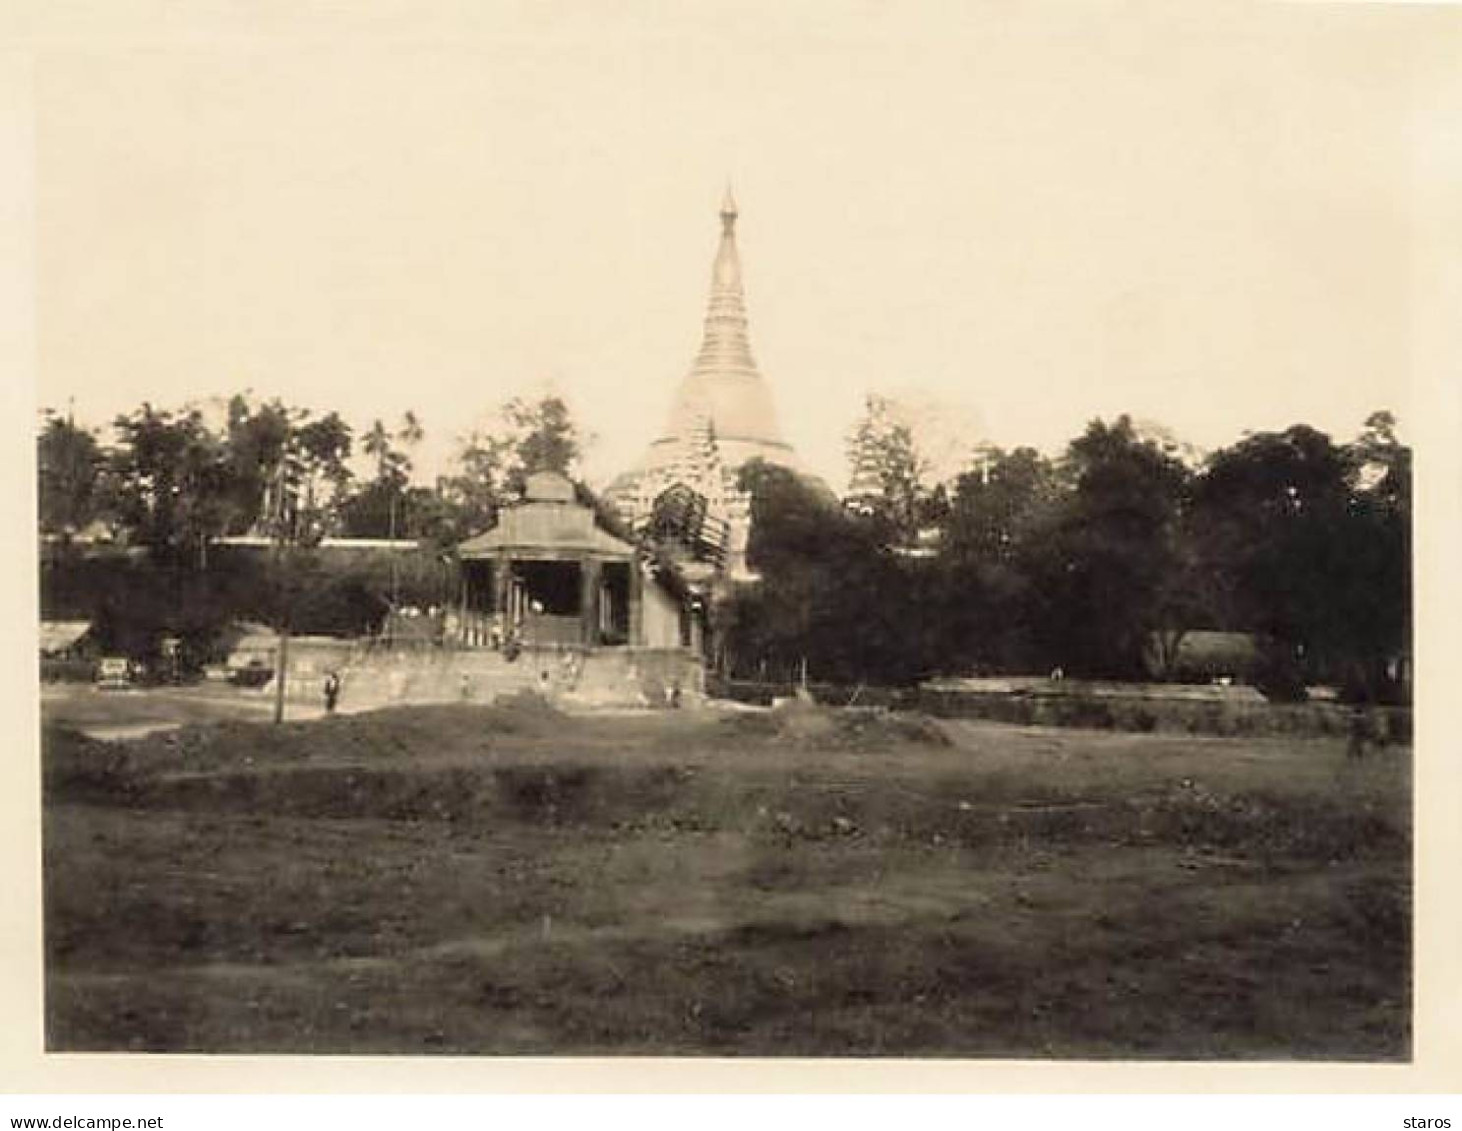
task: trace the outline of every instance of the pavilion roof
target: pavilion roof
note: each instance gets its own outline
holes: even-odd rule
[[[633,545],[610,534],[597,525],[593,509],[576,502],[571,485],[561,476],[544,474],[530,478],[527,499],[502,510],[494,527],[458,545],[458,556],[465,559],[488,557],[507,552],[522,556],[534,553],[548,553],[556,556],[579,554],[625,560],[633,558],[636,552]]]

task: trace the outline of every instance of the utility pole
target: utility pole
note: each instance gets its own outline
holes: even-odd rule
[[[387,645],[389,649],[394,644],[394,630],[399,602],[399,571],[395,547],[396,531],[396,513],[397,495],[394,489],[390,499],[388,515],[388,539],[391,545],[388,551],[391,570],[391,593],[387,624]]]
[[[289,632],[289,604],[286,582],[282,570],[286,536],[284,518],[283,495],[285,461],[282,452],[275,476],[273,570],[281,600],[277,611],[277,637],[275,671],[274,724],[283,723],[285,708],[285,687],[287,676]]]

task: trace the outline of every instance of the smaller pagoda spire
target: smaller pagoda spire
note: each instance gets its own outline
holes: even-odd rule
[[[726,234],[731,234],[738,216],[738,209],[729,178],[728,179],[720,213],[723,225],[723,229]]]

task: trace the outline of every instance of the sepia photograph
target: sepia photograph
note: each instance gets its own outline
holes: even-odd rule
[[[29,24],[36,389],[24,442],[34,453],[36,635],[42,1042],[46,1053],[1411,1065],[1418,999],[1416,529],[1412,469],[1439,428],[1420,369],[1426,185],[1462,170],[1459,136],[1437,157],[1444,113],[1458,104],[1459,13],[1408,5],[405,5],[158,5],[148,21]]]

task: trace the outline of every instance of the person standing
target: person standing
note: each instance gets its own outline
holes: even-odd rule
[[[1358,760],[1363,758],[1366,752],[1367,743],[1371,735],[1371,729],[1368,714],[1364,706],[1359,703],[1351,707],[1349,726],[1349,739],[1347,753],[1349,758]]]
[[[338,673],[332,670],[328,673],[324,685],[324,696],[326,713],[333,715],[339,697],[341,682]]]

